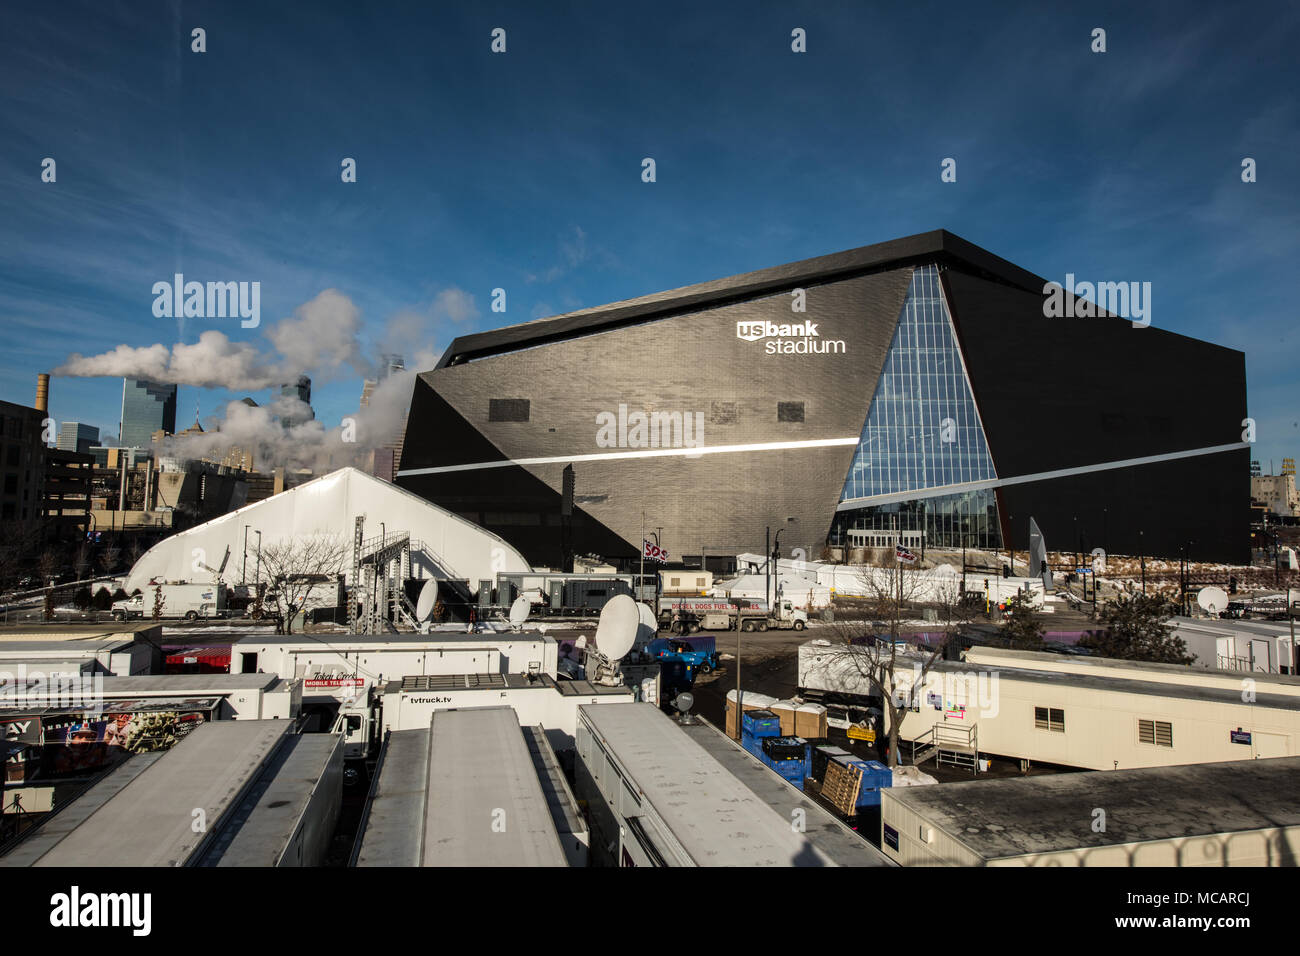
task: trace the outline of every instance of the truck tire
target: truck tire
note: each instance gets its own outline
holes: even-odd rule
[[[768,622],[764,621],[759,623],[758,628],[759,632],[766,632],[769,628]]]
[[[794,630],[801,631],[805,629],[805,623],[801,620],[796,620],[793,625]]]
[[[196,611],[191,610],[185,613],[185,620],[190,621],[196,620],[198,616]]]
[[[700,673],[705,674],[711,673],[713,669],[709,663],[705,662],[699,665]]]
[[[741,626],[741,630],[745,632],[753,632],[753,622],[749,621],[745,621]]]
[[[122,611],[116,611],[112,613],[115,621],[123,622],[127,620],[127,616],[126,612]]]
[[[697,633],[700,629],[700,625],[697,623],[692,623],[690,626],[690,633]]]

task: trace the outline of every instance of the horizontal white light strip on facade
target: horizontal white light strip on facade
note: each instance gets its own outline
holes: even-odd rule
[[[858,445],[859,437],[840,438],[687,448],[654,449],[564,456],[536,457],[445,466],[401,470],[396,473],[397,477],[426,475],[504,467],[550,464],[566,464],[578,462],[605,461],[661,457],[699,457],[703,455],[802,449],[854,445]]]
[[[1011,485],[1022,484],[1162,462],[1249,448],[1249,443],[1240,442],[1229,444],[1064,469],[1014,477],[957,484],[890,494],[844,500],[836,507],[838,512],[873,506],[959,494]]]

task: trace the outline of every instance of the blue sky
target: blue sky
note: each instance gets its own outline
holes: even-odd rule
[[[207,327],[260,343],[261,333],[229,320],[154,318],[152,284],[181,271],[190,279],[260,281],[263,329],[329,287],[345,293],[362,313],[364,336],[378,350],[395,315],[415,319],[398,351],[441,351],[453,336],[943,227],[1043,276],[1152,282],[1152,324],[1244,351],[1262,462],[1300,453],[1300,335],[1291,299],[1300,247],[1300,139],[1297,106],[1300,6],[1094,3],[1066,12],[1044,4],[347,4],[73,3],[5,4],[0,31],[0,398],[31,404],[36,372],[59,366],[70,354],[193,340]],[[121,379],[56,377],[51,414],[116,431]],[[314,389],[317,415],[331,425],[357,407],[361,377],[348,367]],[[178,424],[216,413],[236,393],[182,386]],[[507,29],[507,53],[489,52],[492,28]],[[342,158],[357,159],[358,183],[340,182]],[[939,181],[942,158],[958,160],[957,183]],[[793,27],[807,30],[807,54],[789,51]],[[1107,29],[1107,53],[1090,52],[1092,28]],[[490,291],[506,288],[508,312],[490,312]],[[42,158],[57,159],[57,183],[41,183]],[[207,30],[207,53],[190,52],[192,28]],[[1258,183],[1241,183],[1240,162],[1257,160]],[[657,183],[641,182],[641,159],[656,159]]]

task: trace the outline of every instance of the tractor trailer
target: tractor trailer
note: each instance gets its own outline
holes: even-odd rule
[[[793,607],[789,600],[779,599],[775,613],[771,612],[763,602],[744,599],[664,597],[659,602],[659,625],[678,634],[693,633],[702,630],[722,630],[765,631],[771,629],[804,630],[808,621],[807,612]]]

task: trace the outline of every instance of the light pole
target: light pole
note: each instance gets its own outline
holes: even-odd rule
[[[772,596],[770,608],[774,609],[776,599],[780,590],[779,566],[780,554],[779,540],[782,529],[778,529],[773,544],[773,549],[770,558],[776,571],[776,588]]]
[[[256,557],[256,571],[255,586],[260,587],[260,558],[262,534],[260,530],[254,530],[257,536]]]
[[[247,549],[247,544],[249,525],[245,523],[244,528],[243,553],[241,565],[241,585],[246,585],[246,571]]]
[[[771,582],[771,533],[770,526],[766,527],[765,542],[765,549],[766,553],[765,568],[766,575],[765,580],[765,600],[770,610]]]
[[[1140,558],[1142,581],[1142,591],[1145,596],[1147,592],[1146,587],[1144,544],[1144,532],[1139,530],[1139,542]]]

